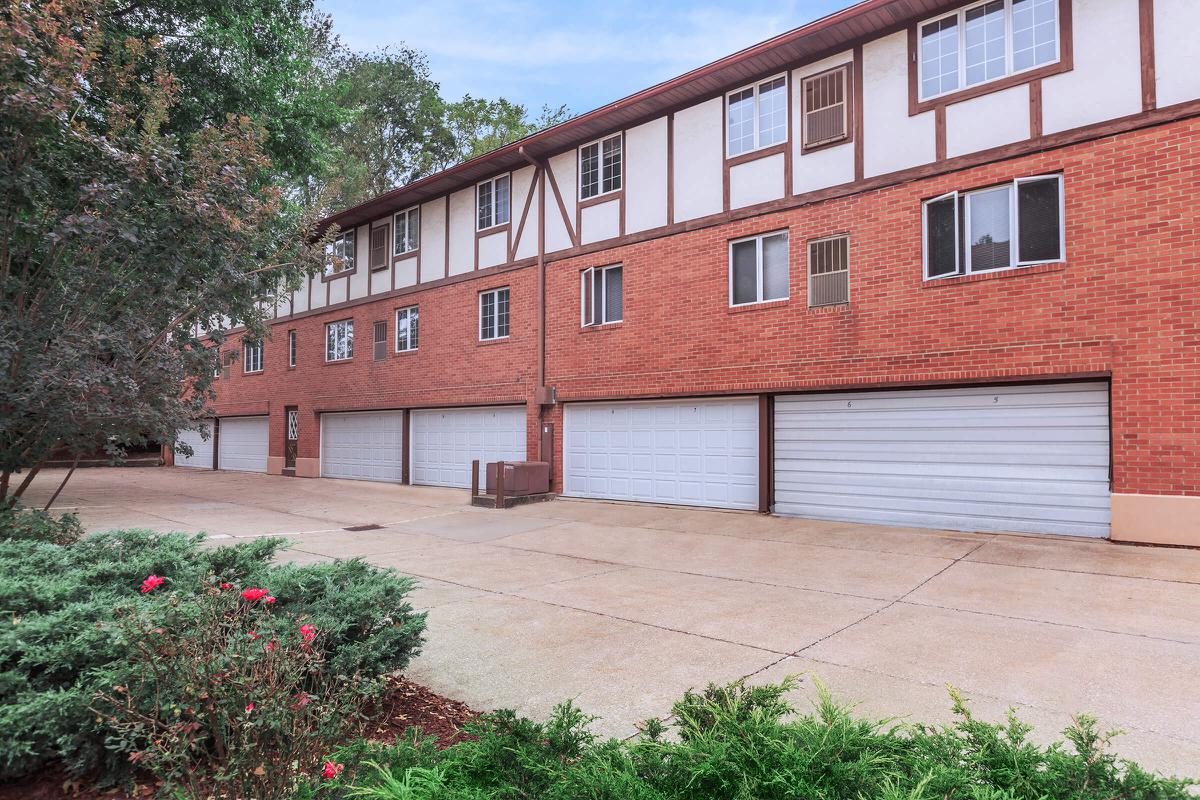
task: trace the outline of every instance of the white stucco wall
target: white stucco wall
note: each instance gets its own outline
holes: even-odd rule
[[[1043,82],[1043,131],[1049,133],[1071,129],[1141,111],[1139,12],[1137,0],[1073,0],[1073,38],[1074,66],[1071,71],[1048,77]]]
[[[294,292],[292,298],[292,305],[293,313],[299,313],[308,310],[308,294],[309,290],[307,284]],[[310,278],[306,281],[311,281],[314,279]]]
[[[394,278],[395,284],[394,288],[399,288],[415,285],[417,277],[417,257],[402,259],[394,264],[394,270],[395,274]]]
[[[846,51],[795,69],[790,77],[793,117],[792,123],[793,183],[793,192],[798,194],[850,182],[854,179],[854,147],[852,141],[839,145],[822,149],[802,155],[803,97],[802,81],[805,77],[831,69],[844,64],[850,64],[853,59],[853,51]]]
[[[525,240],[525,249],[521,247],[522,242],[517,239],[518,227],[521,223],[521,215],[524,209],[527,197],[531,191],[536,193],[536,186],[533,182],[534,168],[531,166],[515,171],[512,176],[513,198],[513,206],[511,214],[511,220],[514,249],[517,258],[522,258],[528,255],[536,255],[537,224],[535,214],[537,201],[535,196],[530,206],[529,217],[526,219],[521,238]],[[528,249],[532,241],[532,251]]]
[[[341,300],[361,298],[367,296],[367,275],[369,268],[370,225],[360,225],[356,230],[356,250],[355,255],[356,271],[349,276],[345,296],[337,298]],[[337,294],[337,287],[333,292]]]
[[[722,131],[723,97],[719,97],[677,112],[674,119],[674,220],[678,222],[721,212],[723,208],[723,135]]]
[[[936,137],[933,111],[909,117],[908,111],[907,32],[901,31],[863,45],[863,126],[864,174],[868,177],[887,173],[932,162],[935,157]]]
[[[730,208],[740,208],[783,197],[785,190],[785,161],[784,154],[778,153],[770,156],[753,160],[731,167],[729,176],[730,188]]]
[[[421,282],[439,279],[446,276],[446,245],[445,240],[446,204],[444,199],[439,198],[421,205],[420,219]]]
[[[626,232],[631,233],[662,226],[667,223],[667,119],[663,117],[626,131],[625,140],[625,166]]]
[[[1200,98],[1200,61],[1197,57],[1198,50],[1196,38],[1200,28],[1200,2],[1196,0],[1155,0],[1154,11],[1156,97],[1158,106],[1162,107]]]
[[[987,94],[948,106],[946,110],[946,150],[948,158],[1028,139],[1030,135],[1029,84],[1022,84],[1002,91]]]
[[[576,187],[575,174],[575,151],[571,150],[549,160],[549,167],[553,175],[569,219],[573,226],[575,218]],[[551,252],[572,247],[573,243],[566,227],[549,177],[547,177],[546,195],[543,210],[546,215],[546,251]]]
[[[538,182],[532,181],[530,188],[534,195],[520,238],[514,240],[516,259],[536,257],[538,245],[538,236],[541,204],[537,195],[539,190]],[[520,221],[518,217],[513,223],[519,225]],[[516,227],[513,236],[517,235]],[[550,194],[547,186],[547,194]],[[532,177],[532,170],[529,176]]]
[[[449,264],[448,275],[454,275],[472,271],[474,267],[475,221],[475,187],[471,186],[450,195],[450,217]]]
[[[309,309],[316,309],[327,305],[326,301],[328,284],[324,282],[320,276],[315,276],[312,280],[311,290],[309,294]]]
[[[478,244],[478,269],[507,263],[508,231],[500,231],[480,238]]]
[[[620,202],[617,198],[606,202],[600,203],[586,207],[581,210],[581,243],[585,244],[614,238],[620,235]]]

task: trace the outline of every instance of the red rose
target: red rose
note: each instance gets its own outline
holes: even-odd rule
[[[267,596],[268,596],[268,591],[260,588],[247,588],[241,592],[242,598],[250,602],[254,602]]]
[[[223,590],[227,590],[231,588],[232,588],[232,584],[225,582],[227,583],[221,583],[220,585],[220,589]]]
[[[341,764],[330,761],[325,761],[322,776],[327,779],[332,779],[339,775],[345,767]]]
[[[268,595],[264,597],[263,596],[262,600],[264,604],[274,604],[276,601],[276,597]]]
[[[165,582],[164,578],[151,574],[142,582],[140,592],[144,594],[151,591]]]
[[[248,714],[254,711],[255,706],[256,705],[252,702],[245,707],[245,712]]]
[[[261,636],[254,631],[248,631],[247,634],[251,641],[257,640]]]
[[[314,625],[308,624],[300,625],[299,630],[305,643],[310,643],[315,639],[317,631]]]

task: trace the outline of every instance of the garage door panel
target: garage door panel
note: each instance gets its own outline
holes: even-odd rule
[[[777,512],[818,518],[959,529],[1058,533],[1095,536],[1106,536],[1110,517],[1108,395],[1104,384],[1071,384],[912,390],[777,398],[775,428],[775,505]]]
[[[526,460],[526,414],[524,406],[507,406],[420,410],[412,412],[412,483],[466,488],[470,486],[470,465],[473,460],[479,460],[482,465],[490,462]]]
[[[212,469],[214,448],[213,427],[212,420],[201,423],[204,430],[203,435],[199,430],[193,431],[179,431],[177,435],[178,442],[189,444],[193,452],[191,456],[187,456],[178,450],[175,451],[174,465],[182,467],[204,469]]]
[[[221,418],[219,427],[218,446],[218,467],[223,470],[266,473],[269,437],[269,419],[264,417],[235,417]]]
[[[583,404],[567,405],[564,414],[565,494],[573,496],[738,508],[757,508],[757,402],[753,399],[732,399]]]
[[[323,477],[389,482],[401,482],[403,478],[403,453],[404,415],[402,411],[386,411],[322,414],[321,467]]]

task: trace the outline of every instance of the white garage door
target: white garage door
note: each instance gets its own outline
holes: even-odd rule
[[[186,456],[177,449],[175,453],[174,462],[176,466],[193,468],[212,469],[214,446],[212,421],[208,420],[201,423],[208,437],[204,439],[199,431],[178,431],[178,442],[189,444],[193,451],[193,456]]]
[[[847,393],[778,397],[775,406],[775,512],[812,518],[971,531],[1007,531],[1107,537],[1110,517],[1108,390],[1104,383],[1068,383],[1064,384]]]
[[[564,431],[565,494],[569,496],[743,509],[756,509],[758,504],[758,418],[756,398],[651,402],[569,404],[565,408]]]
[[[226,470],[252,472],[266,472],[267,464],[269,431],[268,418],[264,417],[241,417],[221,418],[220,423],[218,441],[219,469]]]
[[[402,482],[404,413],[400,411],[374,412],[323,414],[321,420],[321,468],[323,477],[395,482]]]
[[[473,460],[480,460],[480,485],[483,486],[483,465],[489,462],[526,460],[526,412],[524,406],[486,407],[413,411],[411,425],[411,459],[412,483],[417,484],[468,488],[471,484],[470,466]]]

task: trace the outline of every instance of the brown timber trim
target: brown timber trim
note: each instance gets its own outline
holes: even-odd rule
[[[535,164],[533,167],[534,171],[531,176],[529,188],[527,194],[516,232],[511,241],[507,260],[511,262],[516,260],[515,252],[519,244],[524,231],[525,226],[539,178],[541,168]]]
[[[220,417],[214,415],[213,420],[213,429],[212,446],[213,450],[212,457],[212,468],[214,471],[219,469],[219,446],[220,424]]]
[[[729,168],[771,156],[786,152],[789,146],[790,142],[784,142],[733,156],[725,159],[725,164],[726,172],[728,172]]]
[[[1056,62],[960,90],[924,101],[919,100],[919,27],[925,21],[918,21],[908,27],[908,69],[909,115],[914,115],[1037,80],[1073,69],[1073,43],[1072,0],[1058,0],[1059,37],[1060,59]]]
[[[934,109],[935,131],[935,161],[944,161],[947,156],[946,106],[939,106]]]
[[[1198,99],[1039,137],[949,158],[945,160],[820,189],[726,212],[709,215],[578,247],[572,247],[548,253],[545,260],[551,262],[639,243],[677,234],[853,195],[1045,151],[1054,150],[1097,139],[1118,135],[1200,116],[1200,99]],[[423,284],[401,288],[393,292],[314,309],[274,320],[271,324],[282,323],[356,304],[419,292],[462,281],[536,265],[537,258],[529,257],[511,263],[446,277]],[[860,137],[856,142],[856,151],[862,141]]]
[[[544,170],[547,175],[565,227],[572,244],[577,248],[580,244],[579,236],[577,229],[573,226],[560,191],[555,178],[553,170],[548,161],[544,161]]]
[[[1157,106],[1156,89],[1156,69],[1154,19],[1154,0],[1139,0],[1139,27],[1141,74],[1141,86],[1142,108],[1144,112],[1152,110]]]
[[[1043,103],[1042,80],[1034,80],[1029,85],[1029,105],[1030,109],[1029,126],[1031,139],[1039,139],[1043,134]]]
[[[854,118],[854,171],[855,181],[860,181],[864,179],[865,173],[864,141],[864,114],[858,110],[863,108],[863,49],[861,44],[854,46],[852,53],[852,79],[854,104],[856,111]]]
[[[411,412],[406,408],[403,412],[402,431],[402,468],[401,483],[405,485],[411,485],[410,467],[411,433],[410,429],[411,425]]]
[[[451,193],[447,193],[444,197],[445,201],[444,214],[444,254],[443,271],[445,276],[450,276],[451,272],[450,257],[451,218],[450,199]],[[477,213],[478,210],[476,205],[473,215],[473,229],[476,225]]]
[[[758,395],[758,513],[769,514],[773,505],[774,473],[773,465],[774,399],[772,395]]]
[[[856,86],[858,82],[854,77],[856,58],[853,60],[822,71],[805,76],[800,79],[800,116],[801,122],[799,143],[802,155],[849,143],[856,139],[858,104],[856,100]],[[843,137],[814,145],[807,145],[805,139],[807,109],[805,102],[805,85],[810,81],[838,71],[843,72],[844,98],[846,109],[846,125]]]

